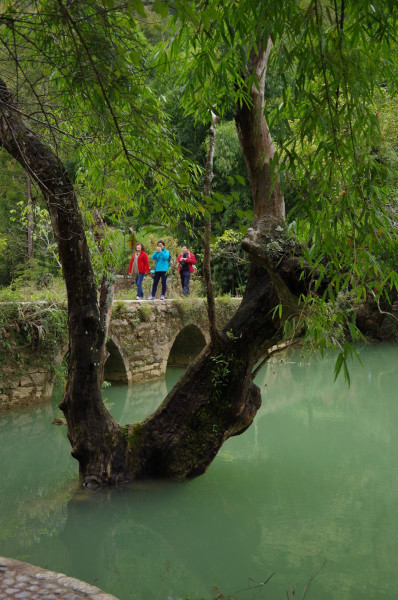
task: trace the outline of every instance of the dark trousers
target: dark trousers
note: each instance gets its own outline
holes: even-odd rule
[[[166,286],[167,272],[163,271],[156,271],[154,275],[152,290],[151,295],[154,297],[156,293],[157,288],[160,278],[161,280],[162,289],[161,294],[163,296],[165,296],[166,292]]]
[[[188,271],[181,271],[180,274],[182,289],[183,296],[185,296],[189,294],[189,287],[190,277],[191,273]]]
[[[144,297],[144,293],[142,287],[142,283],[144,279],[145,275],[144,273],[139,273],[139,274],[136,280],[137,291],[137,295],[142,298]]]

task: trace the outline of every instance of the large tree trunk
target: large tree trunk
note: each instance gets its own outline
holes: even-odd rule
[[[101,363],[104,355],[105,329],[100,317],[96,290],[82,221],[71,182],[58,159],[24,124],[16,113],[5,85],[0,83],[0,143],[18,160],[37,182],[46,198],[57,241],[68,293],[69,327],[69,372],[65,396],[61,406],[66,416],[73,455],[79,460],[80,471],[86,483],[108,484],[148,477],[166,477],[181,479],[197,476],[205,471],[226,439],[242,432],[251,424],[261,401],[259,388],[253,383],[253,369],[260,356],[283,337],[283,321],[297,311],[297,303],[287,278],[277,273],[267,254],[262,238],[268,239],[277,226],[283,224],[284,214],[283,198],[271,164],[273,153],[272,143],[264,117],[263,81],[250,91],[253,98],[253,107],[240,107],[237,114],[239,136],[248,166],[256,214],[255,229],[245,242],[253,263],[244,297],[238,311],[225,328],[204,350],[179,381],[156,412],[141,423],[120,427],[107,412],[101,400]],[[252,55],[250,69],[256,69],[260,78],[264,78],[270,45],[259,49],[258,55]],[[282,312],[273,310],[278,304],[283,307]]]
[[[68,425],[68,434],[72,447],[72,454],[78,459],[81,473],[85,474],[88,465],[96,464],[98,470],[111,471],[112,448],[108,443],[109,438],[120,428],[106,410],[101,399],[101,371],[99,367],[104,350],[105,332],[101,322],[97,297],[97,292],[82,220],[73,186],[62,164],[49,147],[42,143],[36,134],[25,125],[14,105],[13,99],[4,82],[0,79],[0,144],[20,163],[39,186],[46,201],[59,250],[67,290],[69,338],[69,369],[65,394],[61,407],[65,414]]]

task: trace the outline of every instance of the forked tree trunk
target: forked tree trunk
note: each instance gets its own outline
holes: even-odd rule
[[[125,434],[129,447],[133,452],[129,457],[135,477],[167,477],[179,480],[198,476],[206,470],[227,438],[244,432],[251,424],[261,403],[260,389],[252,382],[252,372],[256,362],[265,351],[277,343],[283,335],[282,320],[277,316],[273,317],[273,308],[280,303],[284,304],[283,319],[297,310],[295,298],[279,276],[275,276],[273,282],[264,268],[253,265],[250,272],[247,288],[238,311],[223,330],[221,338],[215,346],[211,343],[187,370],[155,413],[142,422],[125,428]]]
[[[237,118],[240,139],[248,166],[256,214],[255,233],[245,242],[253,261],[246,290],[238,311],[218,337],[216,344],[210,343],[182,377],[155,413],[141,423],[120,427],[105,409],[101,399],[101,360],[104,351],[105,333],[100,316],[94,279],[82,222],[72,185],[62,165],[52,152],[27,128],[13,109],[12,100],[4,84],[0,86],[0,143],[18,160],[37,182],[46,198],[57,241],[68,293],[69,345],[69,372],[65,396],[61,406],[66,416],[73,455],[79,460],[80,471],[86,483],[109,484],[149,477],[190,478],[205,472],[226,438],[243,432],[251,423],[261,402],[259,388],[253,384],[253,367],[261,355],[283,337],[283,321],[297,310],[296,299],[282,277],[276,273],[261,242],[263,224],[269,236],[269,222],[274,227],[283,223],[284,211],[283,202],[271,163],[273,148],[263,113],[263,84],[252,89],[253,108],[240,107]],[[264,77],[269,48],[251,56],[251,67]],[[282,314],[272,310],[278,304],[283,306]]]

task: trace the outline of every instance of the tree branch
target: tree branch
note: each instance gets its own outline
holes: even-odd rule
[[[274,159],[275,151],[269,129],[264,115],[265,105],[264,95],[266,71],[272,45],[271,38],[268,38],[266,48],[262,39],[258,49],[252,48],[248,62],[247,80],[254,76],[255,81],[246,90],[252,100],[250,104],[243,103],[238,106],[235,118],[238,136],[247,167],[253,198],[253,205],[257,223],[261,222],[267,225],[267,229],[271,231],[277,226],[283,225],[285,218],[285,210],[284,201],[280,188],[278,169],[272,164]]]
[[[220,334],[216,325],[216,317],[214,287],[211,275],[210,252],[211,220],[210,213],[205,216],[205,228],[203,244],[204,248],[203,268],[207,301],[207,308],[211,341],[215,344],[219,342]],[[215,144],[216,126],[218,118],[211,110],[212,120],[212,124],[209,130],[209,146],[206,163],[204,179],[204,195],[209,197],[213,175],[213,161]]]
[[[104,332],[105,337],[107,337],[112,313],[114,294],[114,284],[111,277],[110,279],[104,271],[100,286],[99,302],[100,318],[100,325]],[[98,210],[94,208],[93,215],[95,222],[91,228],[98,247],[101,254],[104,253],[103,241],[105,240],[105,226],[102,218]],[[108,355],[105,344],[102,349],[102,355],[100,359],[101,378],[101,382],[103,382],[104,374],[104,367]]]

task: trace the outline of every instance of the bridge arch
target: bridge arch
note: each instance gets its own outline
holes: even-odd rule
[[[167,362],[167,367],[187,367],[198,355],[206,345],[208,341],[208,336],[207,332],[203,332],[201,328],[194,324],[189,324],[182,328],[176,335],[169,345],[169,350]]]
[[[109,338],[106,344],[106,348],[108,355],[104,367],[104,380],[113,383],[125,383],[123,384],[131,383],[131,375],[128,363],[125,359],[116,340],[112,338]]]

